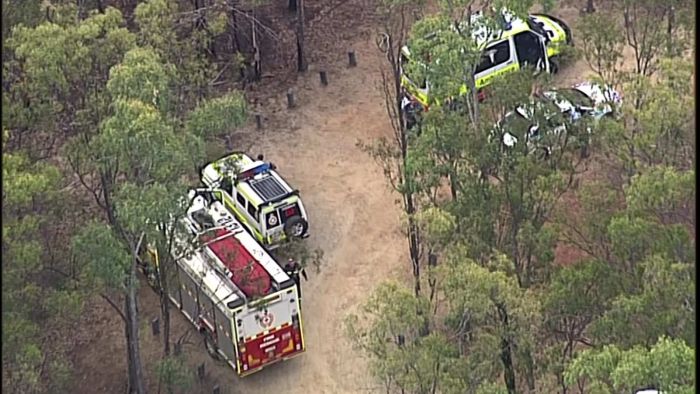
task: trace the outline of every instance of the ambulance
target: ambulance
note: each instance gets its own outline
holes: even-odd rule
[[[201,172],[201,180],[204,185],[212,189],[217,200],[222,202],[260,243],[268,249],[272,250],[293,239],[303,239],[309,236],[307,214],[298,190],[291,187],[275,170],[271,164],[260,160],[254,160],[243,152],[234,152],[204,166]]]
[[[558,59],[565,46],[573,45],[571,31],[567,24],[554,16],[543,14],[531,14],[524,20],[517,17],[505,9],[501,14],[502,27],[496,31],[487,31],[483,24],[484,13],[476,12],[471,15],[471,25],[482,26],[473,32],[472,37],[482,53],[481,61],[476,65],[474,77],[479,99],[485,99],[483,88],[491,84],[495,77],[519,70],[527,64],[543,71],[554,73],[558,72]],[[401,51],[402,72],[401,83],[404,95],[402,105],[407,117],[416,117],[417,113],[428,110],[429,106],[436,104],[429,97],[430,81],[417,75],[412,75],[407,66],[409,62],[420,67],[430,66],[415,58],[408,46],[404,46]],[[459,95],[467,94],[468,88],[464,84],[460,90]],[[440,33],[436,32],[425,38],[431,40]],[[464,29],[468,28],[464,21]],[[432,61],[438,62],[439,58]]]

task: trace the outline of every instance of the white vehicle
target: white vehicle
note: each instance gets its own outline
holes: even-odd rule
[[[183,226],[173,226],[180,229],[175,238],[177,252],[173,252],[176,265],[167,271],[169,297],[175,307],[183,313],[205,337],[205,342],[210,353],[227,361],[239,376],[246,376],[274,363],[294,357],[305,351],[300,303],[296,283],[220,202],[214,199],[210,191],[200,190],[192,200],[186,216],[181,219]],[[148,274],[154,271],[149,265],[159,265],[157,250],[149,244],[142,268]]]
[[[614,115],[619,109],[622,103],[622,95],[611,87],[605,86],[590,82],[582,82],[568,89],[555,90],[544,92],[543,95],[552,101],[561,109],[562,113],[566,113],[579,114],[583,116],[592,116],[596,121],[606,116]]]
[[[593,121],[597,121],[607,116],[615,116],[622,103],[622,94],[609,87],[603,87],[594,83],[584,82],[567,89],[554,90],[543,92],[541,96],[544,100],[535,104],[534,100],[530,105],[517,107],[514,111],[507,113],[494,132],[501,132],[503,145],[511,149],[517,142],[519,138],[510,131],[514,127],[528,127],[528,132],[524,134],[528,142],[533,145],[541,137],[539,133],[540,128],[538,124],[532,124],[533,113],[535,109],[544,114],[544,119],[558,123],[556,119],[562,115],[569,118],[569,121],[574,122],[584,117],[590,117]],[[558,124],[550,124],[549,133],[557,134],[567,131],[563,122]],[[541,149],[545,157],[551,153],[551,147],[545,146],[536,147],[532,149]],[[591,132],[590,127],[586,131]]]

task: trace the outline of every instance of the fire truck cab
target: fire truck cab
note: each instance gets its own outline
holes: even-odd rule
[[[209,351],[213,352],[227,361],[239,376],[246,376],[276,362],[289,359],[302,353],[305,349],[302,327],[301,311],[297,288],[294,281],[265,249],[249,234],[230,212],[206,190],[198,190],[190,201],[190,206],[181,223],[185,226],[177,226],[173,256],[176,264],[166,270],[169,297],[172,302],[203,334]],[[149,246],[147,263],[159,264],[156,251]]]

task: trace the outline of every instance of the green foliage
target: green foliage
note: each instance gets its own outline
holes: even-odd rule
[[[680,223],[692,225],[692,214],[691,209],[695,195],[695,171],[677,171],[673,167],[653,167],[648,171],[634,177],[631,184],[626,191],[627,211],[633,216],[653,219],[663,224]]]
[[[164,62],[174,66],[173,78],[176,89],[174,111],[177,117],[181,117],[212,92],[212,84],[222,73],[211,55],[212,44],[216,38],[223,34],[228,21],[228,6],[222,2],[217,2],[192,12],[188,9],[183,9],[177,0],[150,0],[138,3],[134,11],[134,17],[139,30],[138,39],[141,46],[152,48]],[[231,61],[236,66],[237,58],[233,55]]]
[[[355,346],[367,353],[370,358],[371,370],[373,375],[382,381],[388,390],[400,390],[415,393],[430,393],[436,389],[442,392],[463,392],[464,387],[458,376],[461,366],[456,349],[444,336],[438,333],[425,334],[425,328],[428,324],[429,313],[427,300],[415,297],[411,290],[395,283],[383,283],[372,294],[359,315],[351,314],[346,321],[346,331]]]
[[[586,379],[590,392],[610,393],[625,392],[630,392],[646,387],[653,387],[663,393],[690,393],[694,391],[695,369],[694,351],[684,341],[663,336],[650,348],[637,347],[624,351],[615,346],[606,346],[597,351],[591,350],[583,352],[569,367],[566,372],[566,379],[568,384],[574,384],[577,380]]]
[[[464,371],[462,377],[473,387],[495,380],[504,373],[516,376],[521,374],[529,379],[532,374],[532,363],[534,340],[533,334],[537,328],[540,312],[539,302],[533,293],[520,288],[515,278],[501,271],[484,268],[464,257],[464,251],[457,251],[447,257],[447,263],[441,267],[442,272],[439,281],[443,286],[444,296],[449,304],[449,313],[446,318],[445,322],[450,331],[458,340],[462,355],[469,364],[469,372]]]
[[[559,269],[553,277],[543,301],[543,309],[546,315],[545,323],[552,325],[552,331],[561,335],[569,335],[569,338],[578,339],[589,323],[608,309],[612,300],[620,290],[617,286],[619,279],[614,271],[608,264],[598,261],[588,261]]]
[[[188,114],[188,118],[186,124],[186,128],[189,132],[202,138],[207,139],[229,133],[232,130],[244,124],[247,119],[247,107],[244,96],[239,92],[233,91],[221,97],[211,99],[204,102]]]
[[[64,278],[52,278],[48,269],[55,267],[49,253],[60,255],[63,249],[60,244],[44,240],[37,235],[52,227],[51,217],[56,217],[55,211],[61,207],[60,202],[64,197],[60,191],[61,175],[51,164],[31,162],[23,153],[9,153],[3,150],[3,186],[2,311],[3,370],[3,389],[14,392],[40,392],[50,387],[62,388],[67,376],[62,359],[63,353],[55,344],[45,342],[44,337],[75,317],[79,311],[83,300],[82,294],[74,290]]]
[[[160,182],[167,182],[178,179],[192,167],[193,159],[190,155],[196,155],[197,151],[189,151],[184,138],[175,134],[172,128],[155,107],[136,100],[125,101],[119,99],[114,103],[115,109],[115,115],[103,123],[103,132],[94,139],[94,149],[99,156],[98,162],[101,168],[119,170],[129,175],[129,180],[141,184],[149,180],[154,180]]]
[[[177,42],[177,30],[172,28],[175,21],[175,16],[179,9],[177,2],[166,0],[150,0],[139,3],[134,10],[134,18],[139,28],[139,40],[141,45],[151,47],[160,55],[167,59],[170,52],[176,49],[172,47],[173,43]]]
[[[632,137],[631,142],[636,158],[636,167],[645,167],[655,165],[668,165],[683,169],[691,168],[694,155],[694,135],[693,131],[694,114],[691,110],[694,96],[688,83],[692,78],[691,63],[687,60],[679,58],[662,59],[656,81],[640,84],[639,91],[633,81],[633,98],[638,98],[639,102],[635,110],[627,110],[633,117],[632,132],[627,132],[626,137]],[[648,89],[645,93],[642,89]]]
[[[549,78],[519,71],[496,79],[488,88],[488,99],[481,104],[474,96],[473,68],[483,48],[473,40],[469,26],[456,26],[471,1],[439,1],[439,13],[421,19],[412,28],[408,43],[413,61],[403,67],[413,81],[430,80],[430,111],[423,114],[419,128],[407,136],[408,148],[405,152],[383,139],[369,151],[381,163],[404,161],[397,167],[384,166],[386,176],[397,191],[415,196],[416,212],[410,216],[420,228],[420,243],[428,250],[440,252],[440,267],[428,271],[432,305],[431,334],[443,334],[457,348],[463,372],[439,377],[443,391],[460,386],[463,392],[513,392],[527,387],[532,392],[548,392],[572,385],[563,372],[584,346],[615,344],[623,350],[639,344],[650,345],[664,333],[694,346],[694,240],[690,228],[694,215],[692,172],[688,172],[694,150],[688,86],[691,78],[686,61],[678,57],[667,60],[658,43],[666,25],[641,16],[654,10],[668,19],[669,5],[647,0],[641,2],[625,1],[616,5],[642,13],[630,16],[624,30],[614,9],[585,16],[579,24],[581,54],[598,75],[596,82],[610,85],[625,92],[623,112],[597,122],[585,118],[574,123],[553,106],[532,93],[552,88]],[[571,200],[562,201],[586,162],[582,149],[601,150],[626,172],[612,171],[594,182],[584,181]],[[555,266],[555,246],[564,239],[590,256],[565,268]],[[638,66],[634,73],[623,71],[621,64],[625,45],[634,45]],[[528,121],[505,116],[518,105],[528,105],[532,113]],[[621,392],[606,379],[593,383],[592,392]],[[495,6],[507,5],[523,16],[531,3],[489,2]],[[482,26],[493,30],[498,24],[488,12]],[[518,141],[510,147],[501,142],[506,132]],[[378,374],[384,382],[398,382],[394,374]],[[369,354],[385,345],[364,343]],[[683,22],[670,27],[674,33],[686,28]],[[536,137],[529,133],[532,124],[539,125]],[[674,3],[678,11],[690,4]],[[371,318],[364,320],[372,328],[377,327]],[[404,387],[409,393],[421,389]],[[504,377],[504,385],[493,383]],[[387,354],[373,354],[377,360]]]
[[[42,19],[42,11],[39,2],[29,2],[21,0],[3,0],[2,5],[2,26],[3,48],[3,54],[5,44],[4,42],[5,38],[9,36],[11,28],[16,25],[33,26],[39,23]]]
[[[135,48],[126,53],[123,62],[111,68],[107,89],[113,100],[137,100],[153,106],[163,113],[167,113],[169,105],[170,82],[170,67],[162,63],[157,55],[151,50],[140,48]]]
[[[620,5],[624,16],[624,23],[627,42],[634,52],[635,72],[640,75],[649,76],[656,72],[659,59],[664,56],[678,56],[690,42],[683,34],[677,34],[683,32],[684,18],[687,22],[687,17],[683,17],[683,13],[694,13],[695,2],[679,1],[659,2],[655,0],[623,0]],[[676,15],[680,15],[681,24],[677,21]],[[682,37],[686,39],[677,39]]]
[[[417,213],[416,216],[417,221],[426,242],[431,250],[441,250],[448,246],[451,242],[456,226],[456,219],[448,212],[436,207],[430,207]]]
[[[94,222],[84,227],[73,239],[73,249],[77,260],[88,267],[90,274],[96,278],[107,288],[123,290],[131,260],[131,256],[124,248],[121,240],[116,237],[110,227],[98,222]]]
[[[172,394],[180,392],[186,392],[191,388],[194,379],[190,369],[182,357],[166,357],[158,362],[155,367],[155,371],[159,381],[165,385],[166,391],[168,394]]]
[[[592,334],[603,343],[614,344],[624,348],[638,344],[651,345],[660,335],[668,335],[682,340],[695,347],[695,285],[693,279],[695,272],[694,266],[682,263],[675,263],[659,256],[652,256],[643,261],[639,267],[642,272],[636,285],[637,289],[616,298],[608,311],[592,326]]]
[[[581,33],[581,47],[580,51],[588,64],[604,81],[612,86],[618,86],[623,58],[623,51],[625,43],[625,37],[623,29],[619,24],[614,15],[599,12],[583,16],[578,23],[579,30]]]
[[[594,181],[582,185],[578,190],[574,191],[574,195],[580,206],[580,211],[574,211],[577,215],[572,215],[571,207],[567,205],[559,208],[556,214],[556,222],[560,231],[561,240],[568,244],[575,246],[589,255],[602,261],[606,261],[610,258],[611,250],[608,228],[613,218],[622,207],[623,203],[611,183],[600,181]]]
[[[11,130],[17,130],[12,139],[21,147],[26,146],[30,154],[35,155],[42,146],[35,139],[48,134],[53,138],[61,139],[64,134],[72,135],[78,132],[92,134],[108,111],[109,100],[104,96],[104,88],[110,68],[121,61],[123,56],[135,43],[135,36],[124,27],[125,23],[120,12],[109,6],[103,14],[93,14],[83,20],[62,24],[44,22],[32,28],[20,25],[13,28],[12,34],[7,40],[7,46],[13,56],[4,64],[8,85],[3,91],[5,103],[10,104],[3,111],[3,125]]]

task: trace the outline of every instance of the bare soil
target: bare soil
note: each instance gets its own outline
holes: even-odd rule
[[[365,360],[346,341],[342,322],[381,281],[391,278],[402,278],[410,265],[406,254],[407,245],[400,228],[400,210],[379,166],[355,146],[358,140],[368,141],[392,134],[380,88],[379,67],[384,58],[375,46],[367,0],[339,2],[306,0],[309,7],[314,7],[315,19],[307,25],[310,71],[297,76],[282,71],[260,83],[250,95],[255,110],[263,114],[264,130],[256,130],[254,123],[232,134],[233,144],[254,154],[262,153],[279,168],[280,173],[295,187],[299,188],[310,216],[310,246],[324,250],[325,256],[320,272],[309,271],[309,281],[303,283],[304,326],[307,352],[298,358],[273,366],[241,380],[230,367],[209,357],[198,334],[179,312],[172,311],[172,340],[188,333],[189,339],[182,350],[194,377],[199,363],[205,363],[207,376],[203,383],[195,382],[187,393],[210,393],[213,385],[220,385],[222,393],[352,393],[382,391],[368,376]],[[75,393],[122,393],[126,386],[125,344],[122,322],[106,303],[96,299],[85,311],[84,324],[74,333],[77,345],[73,353],[77,374]],[[161,337],[152,336],[149,322],[160,314],[157,295],[144,284],[140,296],[142,357],[150,393],[159,391],[153,369],[162,352]],[[562,86],[580,81],[590,70],[580,61],[563,69],[557,78]],[[586,1],[573,1],[553,13],[573,24]],[[564,248],[557,251],[557,260],[580,259],[578,251]],[[286,88],[295,88],[298,107],[286,109]],[[347,52],[350,48],[357,53],[358,67],[347,67]],[[320,86],[318,72],[321,68],[328,72],[329,86]],[[286,1],[275,1],[278,12],[285,12]],[[286,54],[281,63],[295,67]]]

